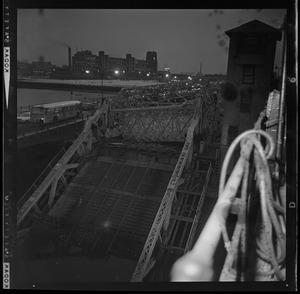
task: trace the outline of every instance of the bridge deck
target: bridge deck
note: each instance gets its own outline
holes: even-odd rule
[[[44,251],[51,250],[55,254],[62,254],[70,257],[75,249],[94,259],[109,260],[114,257],[129,261],[133,268],[138,261],[175,166],[179,153],[174,148],[172,152],[165,146],[145,149],[130,146],[122,147],[117,144],[96,149],[94,155],[85,159],[85,163],[78,173],[68,185],[47,215],[29,217],[38,217],[34,223],[33,230],[38,239],[43,241],[43,245],[34,246],[36,252],[40,252],[44,256]],[[171,267],[175,260],[183,254],[194,224],[196,228],[202,225],[201,217],[195,223],[195,218],[200,202],[204,202],[203,210],[209,210],[206,204],[205,194],[201,195],[206,179],[208,167],[213,157],[214,148],[207,148],[202,156],[194,156],[191,166],[184,171],[183,177],[185,181],[177,190],[175,202],[172,207],[170,222],[167,231],[162,230],[160,240],[156,245],[153,256],[156,261],[145,280],[164,281],[168,280]],[[104,274],[105,269],[100,266],[97,271],[107,282],[114,278],[112,273],[109,279]],[[134,270],[132,267],[127,274],[128,283]],[[109,270],[116,272],[120,269],[114,267]],[[37,269],[33,274],[34,279],[38,274]]]
[[[206,197],[207,193],[201,193],[205,185],[207,175],[210,161],[208,154],[209,150],[208,149],[205,156],[198,156],[194,157],[193,162],[190,168],[186,170],[183,176],[185,180],[183,184],[178,189],[176,195],[176,199],[173,204],[170,222],[168,229],[163,235],[163,240],[159,245],[157,253],[155,257],[156,261],[155,265],[146,278],[146,281],[155,281],[164,282],[169,281],[172,266],[177,259],[184,254],[190,235],[193,230],[193,225],[196,225],[196,236],[199,236],[199,231],[198,227],[202,225],[203,220],[203,211],[210,212],[212,208],[209,204],[217,199],[215,198]],[[196,210],[200,207],[202,207],[199,222],[195,219],[200,212]],[[192,244],[194,243],[194,238],[191,238]]]
[[[138,259],[169,181],[174,167],[170,165],[132,160],[118,160],[108,157],[99,156],[97,160],[88,162],[77,177],[69,184],[64,193],[56,203],[44,221],[38,225],[37,230],[44,235],[53,235],[63,244],[67,247],[71,245],[79,246],[99,257],[113,254],[134,260]]]

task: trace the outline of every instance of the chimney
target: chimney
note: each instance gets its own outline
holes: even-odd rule
[[[68,47],[68,65],[70,69],[71,67],[71,47]]]

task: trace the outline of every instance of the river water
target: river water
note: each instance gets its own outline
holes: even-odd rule
[[[17,90],[17,107],[30,106],[30,105],[46,103],[62,101],[69,100],[75,100],[79,98],[102,98],[102,92],[94,92],[72,91],[58,91],[42,89],[29,89],[21,88]],[[103,97],[113,96],[117,93],[103,92]]]

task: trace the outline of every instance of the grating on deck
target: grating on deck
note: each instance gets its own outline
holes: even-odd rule
[[[141,252],[173,171],[174,167],[170,165],[156,163],[152,161],[120,160],[109,157],[99,156],[93,161],[89,161],[69,185],[44,220],[38,225],[37,229],[42,235],[54,238],[59,245],[67,247],[78,246],[95,256],[104,257],[112,254],[131,259],[137,260]]]

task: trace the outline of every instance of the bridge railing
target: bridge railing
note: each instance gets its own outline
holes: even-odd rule
[[[105,101],[102,106],[98,109],[96,111],[94,115],[86,121],[84,128],[82,132],[65,153],[62,158],[58,161],[54,167],[34,192],[27,200],[18,212],[17,219],[17,226],[23,230],[27,229],[26,225],[21,227],[21,225],[27,216],[30,212],[35,211],[41,214],[41,210],[38,205],[39,201],[47,194],[48,207],[50,208],[54,201],[57,186],[59,180],[64,179],[64,174],[67,170],[77,168],[79,163],[70,162],[76,153],[77,155],[82,156],[92,150],[92,138],[93,136],[91,128],[92,124],[96,124],[100,118],[108,112],[108,106]],[[45,193],[47,190],[49,193]]]
[[[253,129],[244,132],[236,137],[228,149],[222,165],[219,186],[219,194],[217,202],[214,207],[192,250],[177,260],[173,266],[171,274],[171,281],[211,281],[215,278],[213,265],[217,247],[222,237],[227,253],[219,281],[276,280],[285,280],[285,257],[286,253],[285,244],[285,221],[286,217],[285,196],[282,191],[285,186],[284,181],[279,188],[272,180],[271,169],[269,160],[273,158],[275,146],[272,136],[267,132],[260,129],[262,120],[265,116],[265,111],[263,111]],[[240,156],[226,182],[227,170],[235,149],[240,142],[241,147]],[[237,214],[237,221],[231,239],[229,237],[227,220],[231,212]],[[261,142],[261,136],[266,140],[266,149]],[[254,223],[249,224],[249,215]]]
[[[40,212],[39,204],[43,198],[47,198],[50,205],[53,203],[53,198],[55,197],[55,193],[58,181],[63,177],[65,171],[70,168],[76,168],[76,164],[72,163],[71,165],[69,162],[71,158],[76,152],[83,155],[86,152],[91,150],[92,142],[92,137],[91,126],[94,122],[96,124],[101,116],[104,115],[106,124],[110,114],[109,110],[110,108],[106,102],[105,102],[100,109],[98,109],[92,117],[87,120],[83,131],[75,141],[69,149],[57,163],[51,171],[39,185],[35,184],[37,187],[35,191],[32,191],[33,187],[27,192],[25,197],[21,200],[26,202],[19,203],[18,219],[17,223],[19,227],[23,222],[30,211]],[[27,197],[30,192],[33,192],[31,196],[27,199]],[[161,107],[156,110],[163,110],[165,107]],[[118,111],[128,111],[130,110],[119,109]],[[115,110],[111,110],[112,114]],[[40,179],[42,179],[42,175]]]
[[[213,116],[214,112],[218,110],[218,105],[212,96],[210,87],[207,83],[200,91],[192,93],[197,99],[194,105],[194,113],[191,120],[189,122],[184,145],[168,185],[148,236],[134,272],[131,279],[132,282],[139,282],[143,280],[146,275],[151,256],[158,238],[161,238],[161,230],[163,226],[167,229],[170,220],[172,204],[178,187],[183,183],[181,176],[184,168],[191,163],[193,152],[193,148],[194,132],[198,131],[203,132],[205,127],[209,124]],[[207,186],[210,179],[212,168],[210,165],[203,193],[206,193]],[[193,235],[195,232],[195,226],[191,232],[190,238],[186,246],[188,249],[192,241]],[[202,204],[200,200],[198,208],[200,210]],[[210,126],[211,128],[214,124],[214,121]]]
[[[195,109],[194,115],[187,132],[186,139],[178,160],[173,172],[165,193],[151,228],[146,241],[144,247],[137,264],[134,272],[131,279],[131,282],[141,282],[146,274],[148,265],[158,238],[161,238],[161,229],[163,225],[167,227],[169,223],[171,215],[171,211],[173,200],[176,194],[177,189],[183,182],[181,176],[185,166],[190,164],[192,159],[193,151],[193,147],[194,131],[199,122],[200,113],[199,112],[201,101],[200,97],[198,97],[197,102],[197,106]]]
[[[190,232],[189,236],[188,237],[184,253],[185,254],[191,249],[194,239],[198,224],[199,224],[199,220],[201,212],[205,198],[206,192],[207,194],[208,187],[211,177],[213,170],[212,165],[212,161],[211,163],[210,161],[209,166],[206,176],[205,182],[199,199],[200,199],[197,206],[196,211]]]
[[[33,194],[33,193],[46,177],[50,172],[58,161],[63,155],[66,151],[66,150],[63,146],[51,161],[42,172],[39,176],[24,194],[18,201],[17,204],[17,208],[20,209],[24,204],[29,197],[29,196]]]
[[[261,274],[270,279],[272,275],[276,274],[279,280],[283,279],[282,265],[285,255],[285,242],[284,225],[279,219],[275,212],[274,207],[271,203],[276,202],[276,205],[282,213],[284,209],[273,197],[272,192],[272,183],[267,162],[274,150],[271,137],[262,131],[256,130],[250,130],[243,133],[234,140],[227,153],[222,168],[219,190],[219,198],[201,233],[192,250],[175,262],[172,269],[172,281],[211,281],[214,276],[213,264],[215,252],[222,236],[227,254],[220,280],[225,280],[236,281],[238,275],[241,280],[245,280],[247,274],[245,266],[246,262],[246,246],[249,236],[245,235],[246,229],[246,217],[247,211],[246,206],[248,193],[247,188],[249,184],[247,182],[249,178],[250,155],[254,148],[254,164],[257,174],[257,183],[260,194],[261,209],[262,217],[261,223],[256,223],[260,229],[260,233],[256,236],[259,240],[259,255],[264,261],[257,265],[257,269],[264,270]],[[225,175],[230,157],[236,145],[240,140],[244,141],[241,147],[241,155],[225,185]],[[238,212],[238,220],[233,233],[231,241],[230,241],[227,230],[226,222],[231,210],[234,206]],[[262,146],[254,134],[263,136],[268,139],[270,145],[268,153],[266,155]],[[236,198],[238,193],[238,187],[242,184],[242,193],[241,197]],[[236,267],[237,259],[240,254],[241,264],[238,270]],[[192,266],[195,270],[193,272],[189,270]],[[253,276],[258,275],[254,269]],[[275,230],[275,236],[271,233]]]
[[[89,113],[88,115],[77,118],[76,117],[72,118],[68,118],[64,120],[60,121],[58,121],[55,123],[46,123],[41,125],[37,124],[34,125],[34,126],[26,124],[27,123],[22,124],[25,126],[22,128],[18,128],[17,133],[17,138],[22,138],[38,134],[52,130],[67,126],[71,124],[84,122],[84,121],[88,120],[91,116]]]
[[[17,107],[17,113],[21,113],[29,111],[31,111],[31,109],[33,105],[27,105],[25,106],[21,106]]]

